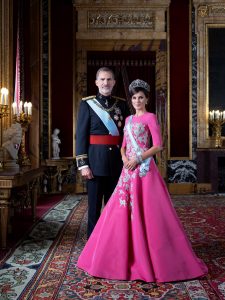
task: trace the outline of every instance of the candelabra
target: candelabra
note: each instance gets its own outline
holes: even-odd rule
[[[3,140],[3,118],[9,115],[8,98],[8,89],[4,88],[1,88],[0,106],[0,124],[1,128],[0,135],[0,169],[3,169],[4,167],[5,154],[4,149],[2,146]]]
[[[13,116],[14,121],[20,124],[22,129],[22,137],[19,154],[18,157],[18,161],[19,165],[26,166],[31,165],[31,163],[26,151],[26,133],[31,122],[32,118],[32,106],[31,102],[25,102],[23,105],[23,101],[20,101],[18,106],[15,102],[12,104]]]
[[[215,137],[215,147],[217,148],[221,148],[222,144],[221,138],[221,134],[222,126],[225,122],[225,111],[214,110],[209,112],[209,122],[212,126],[212,136]]]

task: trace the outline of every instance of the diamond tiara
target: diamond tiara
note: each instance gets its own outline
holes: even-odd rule
[[[142,80],[138,79],[137,79],[133,81],[132,81],[130,85],[129,86],[129,92],[131,92],[133,88],[135,88],[139,87],[143,88],[147,91],[150,92],[150,85],[146,82]]]

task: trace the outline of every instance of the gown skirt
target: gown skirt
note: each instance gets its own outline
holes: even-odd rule
[[[168,282],[192,279],[206,275],[208,270],[204,262],[197,257],[178,217],[165,184],[153,159],[150,160],[150,168],[145,176],[140,176],[140,165],[133,171],[123,168],[117,185],[111,197],[105,207],[77,262],[77,267],[82,269],[91,275],[97,277],[116,280],[141,280],[147,282]],[[141,146],[147,145],[147,139],[151,133],[153,140],[153,144],[159,144],[160,136],[156,121],[153,114],[147,113],[141,120],[137,119],[135,124],[135,118],[133,129]],[[130,142],[125,126],[124,138],[126,141],[122,143],[127,147],[128,151],[132,155],[133,148]],[[148,133],[147,138],[143,135]],[[144,132],[141,136],[140,132]]]

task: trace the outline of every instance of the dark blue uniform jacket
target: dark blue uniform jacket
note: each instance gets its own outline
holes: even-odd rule
[[[94,176],[119,176],[122,167],[122,163],[120,151],[120,145],[108,145],[90,144],[89,139],[91,135],[109,135],[109,132],[101,120],[89,105],[86,100],[96,97],[92,96],[82,99],[78,115],[76,135],[76,159],[78,168],[87,165],[91,168]],[[123,130],[125,122],[125,118],[129,115],[129,110],[126,101],[120,98],[114,97],[113,96],[107,97],[98,94],[96,98],[103,107],[107,110],[109,110],[117,100],[117,103],[113,110],[108,111],[118,128],[121,138],[122,143]],[[106,101],[108,102],[106,106]]]

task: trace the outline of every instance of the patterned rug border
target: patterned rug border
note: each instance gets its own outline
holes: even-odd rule
[[[70,259],[73,248],[74,250],[75,243],[81,222],[85,213],[87,208],[87,204],[86,197],[82,196],[82,199],[78,205],[73,211],[65,223],[59,235],[52,245],[41,264],[42,265],[38,270],[25,290],[21,295],[19,299],[23,300],[28,299],[38,299],[34,297],[38,294],[41,295],[41,299],[48,300],[54,299],[54,297],[58,294],[58,290],[66,272]],[[51,265],[55,266],[54,267],[54,274],[51,273]],[[47,284],[42,285],[44,279]],[[62,256],[65,259],[62,262]],[[73,217],[76,213],[76,218]],[[66,225],[70,224],[70,226]],[[47,296],[46,298],[45,293]]]
[[[31,226],[29,228],[21,237],[5,254],[0,261],[0,266],[2,266],[9,258],[14,252],[18,246],[22,243],[29,234],[42,219],[53,209],[61,202],[66,200],[66,197],[67,199],[69,195],[64,195],[64,197],[56,203],[50,208],[39,218],[35,219],[35,220]]]

